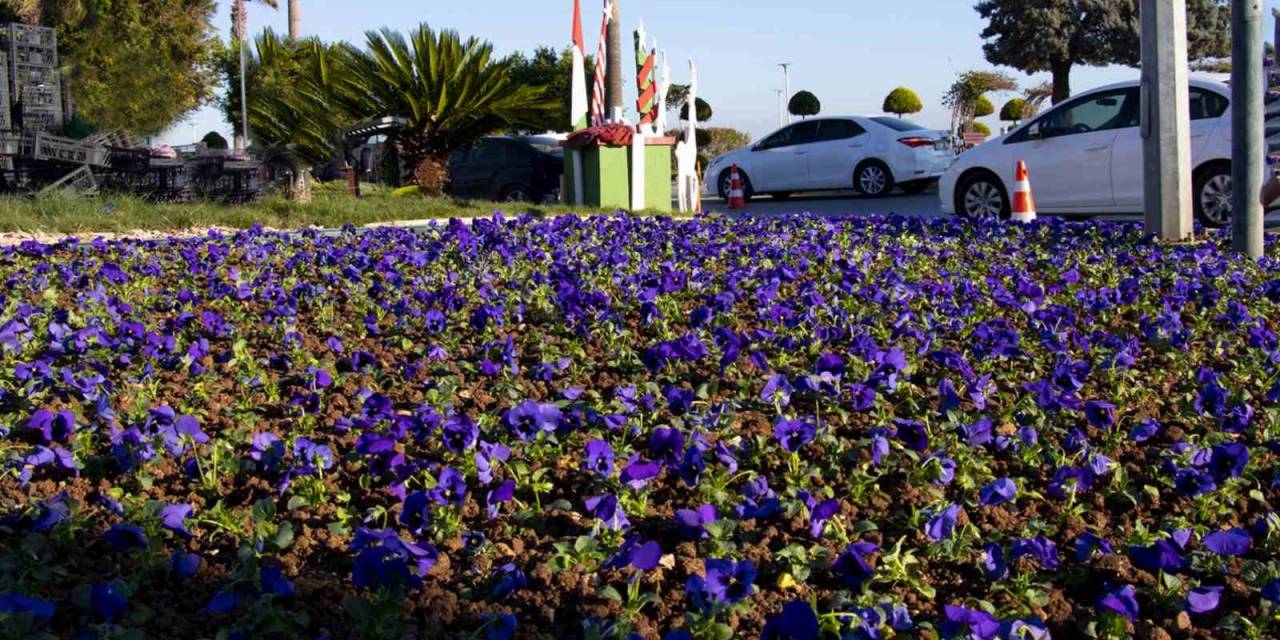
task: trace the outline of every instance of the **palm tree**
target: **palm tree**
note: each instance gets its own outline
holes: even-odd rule
[[[300,23],[301,19],[300,0],[289,0],[288,9],[289,31],[289,39],[296,40],[301,37],[301,32]]]
[[[346,49],[325,45],[315,38],[302,40],[284,39],[269,29],[256,39],[256,54],[251,66],[256,70],[248,110],[250,122],[255,134],[255,143],[263,149],[263,159],[267,164],[284,170],[291,177],[287,195],[294,200],[307,203],[311,198],[310,172],[313,167],[332,158],[339,141],[340,131],[347,122],[333,105],[333,78],[342,75]]]
[[[335,79],[335,99],[356,119],[395,116],[405,119],[405,125],[389,137],[400,158],[413,169],[416,183],[427,193],[441,193],[446,181],[447,156],[453,151],[495,131],[524,127],[556,105],[546,97],[544,88],[521,84],[511,76],[510,62],[492,59],[492,45],[474,38],[463,40],[456,31],[434,31],[424,23],[407,36],[387,29],[367,32],[367,49],[348,48],[349,58],[345,72]]]

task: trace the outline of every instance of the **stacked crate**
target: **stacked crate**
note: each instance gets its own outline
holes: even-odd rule
[[[12,23],[0,26],[0,51],[6,56],[7,62],[4,67],[7,76],[5,84],[11,120],[20,118],[20,122],[11,122],[9,126],[30,131],[43,131],[60,130],[65,122],[61,82],[58,70],[57,39],[56,31],[52,28]]]

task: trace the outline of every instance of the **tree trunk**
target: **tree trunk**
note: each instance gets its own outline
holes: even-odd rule
[[[1070,61],[1063,61],[1051,63],[1052,83],[1053,87],[1052,96],[1052,104],[1056,105],[1070,97],[1071,92],[1070,85],[1070,72],[1072,65]]]
[[[289,0],[288,7],[289,33],[289,39],[294,40],[301,38],[301,34],[300,23],[301,19],[300,0]]]
[[[310,167],[296,169],[288,186],[286,197],[291,201],[304,204],[312,202],[312,193],[310,175]]]
[[[620,108],[625,108],[623,93],[624,80],[622,60],[622,26],[620,18],[620,0],[612,0],[612,16],[607,29],[607,40],[606,63],[607,70],[606,99],[606,119],[611,118],[615,107]]]

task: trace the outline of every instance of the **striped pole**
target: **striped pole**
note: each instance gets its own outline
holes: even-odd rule
[[[655,61],[652,52],[645,50],[645,32],[642,22],[635,33],[637,76],[637,97],[636,108],[640,124],[652,124],[654,120],[654,114],[653,110],[655,105],[656,87],[653,81]]]
[[[612,11],[612,5],[609,1],[605,5],[597,56],[596,55],[591,104],[591,126],[596,127],[603,126],[606,122],[606,114],[605,103],[606,97],[605,88],[607,42],[607,33]]]

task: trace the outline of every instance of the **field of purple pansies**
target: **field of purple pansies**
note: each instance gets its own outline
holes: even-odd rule
[[[0,250],[0,638],[567,638],[604,639],[855,638],[1277,638],[1280,625],[1280,260],[1244,261],[1213,240],[1179,247],[1153,244],[1132,224],[1044,222],[1024,227],[950,220],[781,218],[677,220],[619,217],[479,220],[426,230],[280,234],[253,231],[185,240],[33,243]]]

